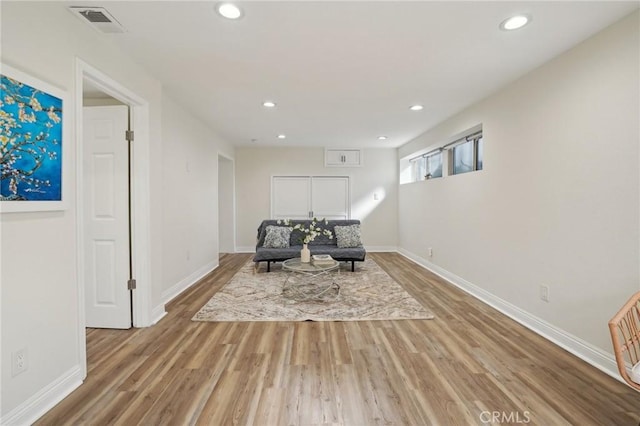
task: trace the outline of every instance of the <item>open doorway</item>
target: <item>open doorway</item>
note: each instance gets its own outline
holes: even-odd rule
[[[235,253],[235,214],[234,183],[234,164],[233,160],[224,156],[219,154],[218,159],[218,218],[219,252],[220,256],[229,253]]]
[[[77,58],[76,63],[76,79],[77,83],[75,93],[76,117],[76,140],[77,234],[77,262],[79,319],[78,342],[80,363],[83,377],[87,375],[86,358],[86,335],[85,328],[87,324],[85,268],[87,264],[86,257],[95,253],[87,247],[88,235],[85,210],[94,207],[86,198],[93,196],[90,181],[85,181],[85,146],[83,142],[85,117],[84,107],[89,106],[125,110],[126,120],[133,131],[134,142],[130,149],[131,159],[128,168],[130,179],[129,189],[123,189],[129,202],[130,214],[126,231],[131,257],[127,255],[125,268],[129,270],[137,285],[132,292],[127,305],[129,310],[129,326],[142,327],[151,325],[151,300],[149,218],[149,105],[145,100],[105,74]],[[96,247],[107,260],[115,253],[116,247],[107,243]],[[110,153],[98,158],[99,166],[107,169],[111,167]],[[108,202],[100,205],[103,216],[111,214]],[[133,283],[126,280],[122,284],[125,288]],[[104,125],[98,132],[106,132]],[[117,192],[115,188],[109,192]]]

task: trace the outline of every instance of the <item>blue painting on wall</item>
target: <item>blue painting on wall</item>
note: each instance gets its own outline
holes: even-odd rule
[[[4,202],[51,201],[62,201],[62,174],[63,102],[61,98],[8,76],[3,72],[0,76],[0,200]]]

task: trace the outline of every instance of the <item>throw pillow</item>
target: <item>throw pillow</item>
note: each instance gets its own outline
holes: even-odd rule
[[[276,226],[270,225],[266,227],[266,234],[263,246],[269,248],[286,248],[290,246],[290,237],[292,229],[290,227]]]
[[[338,248],[343,248],[358,247],[362,245],[361,240],[360,225],[356,225],[342,226],[335,226],[334,229],[337,241]]]

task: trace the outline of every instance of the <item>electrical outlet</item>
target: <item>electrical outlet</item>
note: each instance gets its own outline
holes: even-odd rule
[[[428,248],[428,255],[429,257],[433,257],[433,250],[432,248]]]
[[[12,353],[12,376],[15,376],[28,370],[28,357],[27,348],[23,348]]]
[[[549,302],[549,286],[542,284],[544,285],[540,285],[540,298],[542,301]]]

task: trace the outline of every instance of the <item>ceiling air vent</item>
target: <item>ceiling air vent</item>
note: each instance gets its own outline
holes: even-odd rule
[[[100,7],[85,7],[73,6],[68,8],[73,14],[80,18],[83,22],[87,23],[97,30],[103,33],[124,33],[125,31],[124,27],[104,8]]]

